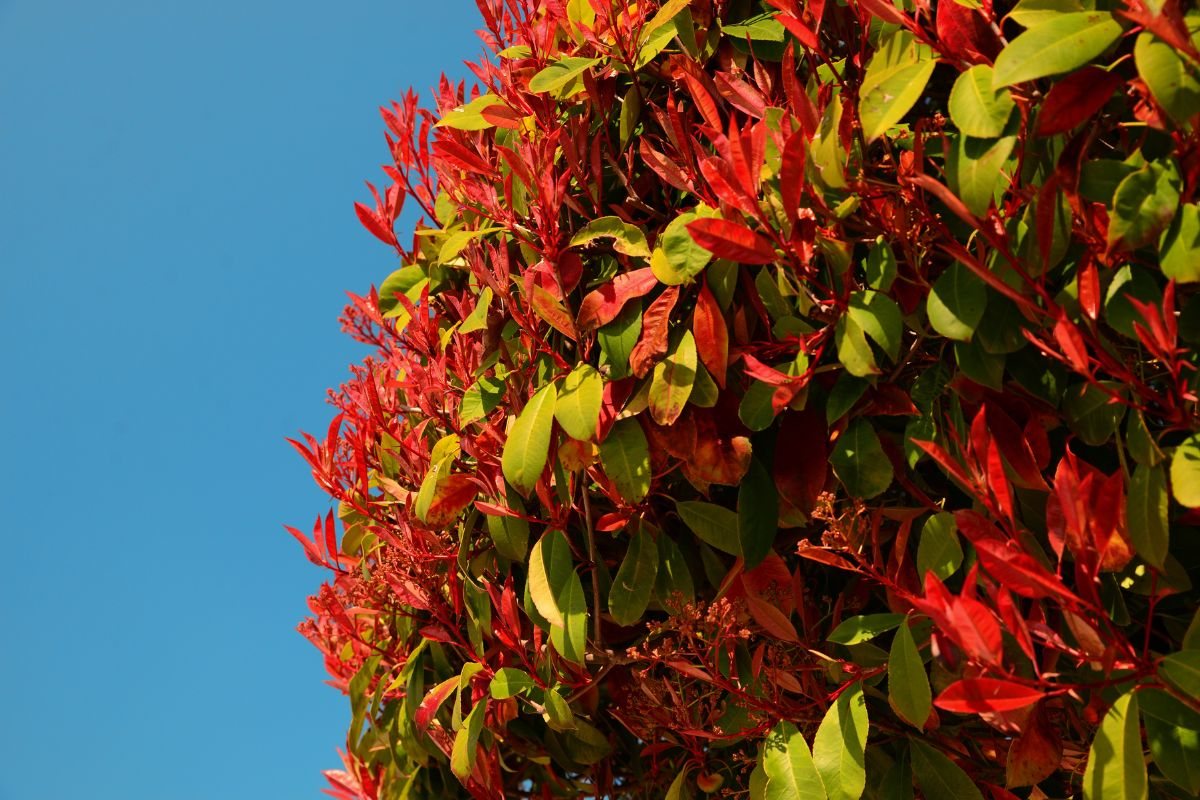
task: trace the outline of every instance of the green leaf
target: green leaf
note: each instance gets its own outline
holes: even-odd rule
[[[958,569],[963,560],[963,551],[958,539],[954,515],[949,512],[940,512],[926,520],[921,530],[916,560],[918,578],[923,581],[926,573],[932,571],[939,579],[944,581]]]
[[[690,603],[694,598],[694,586],[690,571],[682,552],[678,545],[665,534],[659,534],[656,539],[659,557],[659,565],[654,587],[654,597],[663,607],[667,607],[673,596],[679,595],[684,603]]]
[[[600,59],[576,57],[566,57],[555,62],[540,71],[530,79],[528,88],[531,93],[554,92],[567,86],[571,81],[596,64],[600,63]]]
[[[703,501],[683,501],[676,504],[676,509],[681,519],[698,538],[721,551],[737,556],[742,555],[738,524],[738,514],[724,507]]]
[[[501,556],[512,561],[524,562],[528,551],[528,543],[530,531],[529,524],[523,517],[497,516],[488,515],[486,519],[489,533],[497,550]],[[522,515],[527,512],[518,495],[510,491],[506,496],[507,503],[511,510]]]
[[[696,243],[687,229],[688,224],[700,218],[701,214],[695,211],[689,211],[681,214],[673,219],[665,228],[659,238],[656,248],[651,257],[651,267],[654,274],[662,283],[669,285],[679,285],[691,280],[702,271],[712,258],[712,254]],[[703,216],[713,216],[711,212]]]
[[[926,800],[983,800],[982,795],[972,779],[948,757],[924,742],[910,737],[909,742],[913,771]]]
[[[872,288],[882,292],[888,292],[898,273],[898,264],[894,252],[888,243],[880,235],[876,240],[863,264],[863,268],[868,285]]]
[[[1083,780],[1083,795],[1086,800],[1107,800],[1115,797],[1124,800],[1144,800],[1148,797],[1147,772],[1143,756],[1140,726],[1138,720],[1138,698],[1133,692],[1128,692],[1116,700],[1102,721],[1090,748]]]
[[[482,730],[487,704],[487,698],[482,698],[475,703],[463,726],[458,731],[454,740],[451,757],[451,769],[456,776],[465,781],[474,770],[476,759],[478,739]]]
[[[893,361],[898,360],[903,330],[902,318],[899,308],[891,298],[880,292],[864,290],[852,293],[846,312],[862,329],[866,335],[876,342]]]
[[[503,396],[503,384],[494,378],[485,376],[480,378],[465,391],[459,410],[459,423],[464,426],[480,419],[488,415],[496,408]]]
[[[1139,708],[1143,717],[1152,716],[1173,726],[1177,726],[1200,731],[1200,712],[1195,711],[1173,695],[1164,690],[1151,688],[1139,690],[1138,695]]]
[[[1179,174],[1173,169],[1167,169],[1157,163],[1151,163],[1128,176],[1118,185],[1113,201],[1107,240],[1110,248],[1119,243],[1129,249],[1135,249],[1151,241],[1169,226],[1179,206],[1180,196]]]
[[[1170,473],[1172,494],[1176,501],[1188,508],[1200,508],[1200,434],[1195,434],[1176,447],[1171,460]]]
[[[685,330],[678,342],[665,358],[654,367],[649,394],[649,404],[651,415],[658,425],[668,426],[673,424],[682,412],[691,394],[695,380],[697,364],[697,351],[694,336],[690,330]]]
[[[812,752],[814,765],[821,778],[829,800],[859,800],[866,786],[865,747],[868,735],[868,713],[861,683],[856,683],[842,692],[827,711],[814,738]]]
[[[536,393],[521,411],[511,428],[504,447],[502,458],[502,469],[505,479],[524,495],[528,495],[539,479],[547,461],[557,394],[554,384],[548,384]]]
[[[489,686],[489,692],[491,697],[498,700],[510,698],[523,693],[535,686],[532,679],[524,670],[513,667],[505,667],[496,671]]]
[[[874,430],[869,422],[861,418],[853,421],[835,443],[830,456],[830,462],[835,473],[852,497],[870,499],[884,492],[891,484],[893,477],[892,466],[884,451]]]
[[[1091,384],[1077,384],[1067,391],[1063,406],[1070,427],[1087,445],[1098,446],[1108,441],[1117,430],[1125,412],[1125,406],[1118,402],[1109,402],[1113,399],[1110,394]],[[1105,381],[1101,383],[1123,394],[1123,387],[1118,383]]]
[[[621,496],[629,503],[637,503],[644,499],[650,489],[651,469],[647,440],[640,424],[636,418],[627,418],[616,421],[599,448],[601,462],[607,475],[613,482]]]
[[[868,343],[863,328],[847,313],[838,319],[835,331],[835,343],[839,360],[850,375],[861,378],[877,374],[881,371],[876,366],[874,355]]]
[[[919,730],[923,730],[932,710],[932,695],[929,681],[924,665],[909,628],[906,622],[899,627],[892,643],[888,659],[888,695],[889,703],[898,716]]]
[[[779,525],[779,499],[773,477],[757,458],[751,457],[749,468],[739,487],[737,506],[737,522],[741,553],[745,557],[745,569],[754,569],[771,551]]]
[[[948,109],[952,120],[962,135],[973,137],[986,138],[1000,137],[1003,133],[1015,104],[1008,89],[993,90],[993,70],[989,65],[979,64],[960,74],[956,80],[948,100]]]
[[[827,795],[808,746],[802,735],[792,723],[784,721],[778,724],[764,740],[761,763],[768,779],[765,795],[766,800],[823,800]]]
[[[568,436],[578,440],[591,440],[595,438],[601,408],[603,389],[603,380],[598,372],[588,364],[579,364],[563,381],[561,389],[558,393],[554,409],[554,417]]]
[[[571,576],[575,576],[573,561],[569,544],[561,530],[550,529],[536,542],[530,555],[528,577],[530,596],[537,610],[551,625],[561,626],[565,624],[564,610],[559,598],[565,597]]]
[[[545,699],[543,716],[551,729],[558,731],[567,731],[575,729],[577,724],[575,720],[574,714],[569,705],[556,688],[550,688],[545,693]]]
[[[625,556],[609,590],[608,605],[611,616],[619,625],[629,626],[640,620],[648,605],[657,576],[659,561],[658,549],[654,539],[639,527],[631,539]]]
[[[975,337],[971,342],[954,341],[954,351],[957,364],[964,375],[977,383],[995,390],[1001,391],[1005,365],[1005,357],[987,352],[983,347],[979,337]]]
[[[584,591],[578,574],[572,569],[566,579],[565,585],[556,598],[557,603],[562,612],[564,625],[551,624],[550,638],[555,650],[565,658],[578,664],[584,664],[586,655],[587,609]]]
[[[830,425],[845,416],[854,406],[862,396],[870,385],[868,381],[858,378],[847,371],[840,374],[829,394],[826,405],[826,415],[827,421]]]
[[[988,300],[986,285],[968,268],[955,261],[935,282],[927,300],[927,312],[930,324],[939,333],[947,338],[969,342],[983,316]]]
[[[1036,25],[1014,39],[1004,48],[996,59],[994,68],[993,85],[998,88],[1074,70],[1100,55],[1122,35],[1122,29],[1109,12],[1079,12],[1056,15]]]
[[[687,790],[686,781],[689,770],[686,766],[679,771],[667,790],[664,800],[685,800],[691,796]]]
[[[1200,699],[1200,650],[1183,650],[1165,657],[1159,664],[1159,673],[1166,682],[1188,697],[1195,699]]]
[[[601,238],[613,238],[613,248],[618,252],[633,257],[649,258],[651,253],[644,234],[641,229],[614,216],[607,216],[593,220],[575,234],[570,241],[569,246],[574,247],[584,245]]]
[[[568,754],[575,762],[586,765],[596,764],[608,756],[612,752],[612,747],[604,733],[585,720],[578,717],[575,721],[575,727],[568,735],[566,743]]]
[[[836,627],[827,640],[836,644],[853,645],[868,641],[883,633],[896,628],[907,618],[904,614],[888,613],[855,616],[846,619]]]
[[[618,316],[609,323],[598,329],[597,339],[609,371],[610,380],[620,380],[630,375],[629,357],[640,337],[642,325],[642,308],[639,302],[631,302],[626,304]]]
[[[1147,32],[1139,35],[1134,48],[1134,55],[1138,73],[1146,84],[1157,103],[1180,125],[1185,125],[1200,107],[1200,79],[1196,78],[1195,65],[1189,66],[1187,59],[1176,51],[1174,47]],[[1195,25],[1195,16],[1189,19]]]
[[[1155,763],[1166,777],[1193,796],[1200,793],[1200,730],[1175,725],[1148,714],[1143,710],[1142,716],[1148,745]]]
[[[1104,304],[1104,317],[1109,326],[1130,339],[1137,339],[1134,323],[1145,325],[1145,318],[1129,301],[1135,299],[1141,302],[1161,303],[1162,295],[1157,282],[1148,269],[1126,265],[1117,270],[1106,292]]]
[[[1127,530],[1137,553],[1145,560],[1159,570],[1163,571],[1168,550],[1169,538],[1168,508],[1169,502],[1165,471],[1162,467],[1140,464],[1135,467],[1130,480],[1127,504],[1128,525]]]
[[[1002,169],[1012,152],[1017,140],[1016,136],[1006,136],[996,139],[981,139],[960,135],[947,160],[947,169],[950,180],[950,187],[974,215],[983,217],[995,197],[996,189],[1007,184],[1008,178]]]
[[[1181,283],[1191,283],[1200,281],[1200,205],[1193,203],[1181,205],[1171,226],[1161,239],[1159,251],[1161,268],[1164,275]]]
[[[890,36],[868,62],[859,94],[860,102],[859,112],[864,138],[870,143],[899,122],[918,101],[937,63],[927,46],[917,44],[912,34],[906,30],[898,30]]]

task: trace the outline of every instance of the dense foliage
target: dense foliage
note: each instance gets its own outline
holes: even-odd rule
[[[478,89],[442,83],[431,111],[411,95],[383,110],[392,158],[387,191],[357,209],[364,226],[397,252],[400,268],[346,310],[346,330],[376,350],[332,399],[340,412],[326,436],[295,443],[338,506],[301,540],[311,559],[333,571],[303,627],[352,703],[346,770],[327,773],[338,798],[526,797],[684,798],[699,791],[749,798],[1187,797],[1200,790],[1200,628],[1193,618],[1200,557],[1200,452],[1195,345],[1200,339],[1200,13],[1171,0],[676,0],[611,5],[610,0],[479,0],[487,57],[473,67]],[[393,228],[406,199],[424,214],[407,248]]]

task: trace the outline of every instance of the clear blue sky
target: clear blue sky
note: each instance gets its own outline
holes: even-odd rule
[[[335,767],[349,712],[341,694],[325,685],[320,655],[294,630],[322,576],[280,526],[307,527],[328,504],[283,438],[302,429],[322,432],[331,415],[323,395],[365,351],[340,334],[336,320],[347,290],[364,291],[394,268],[390,253],[360,228],[351,208],[387,157],[378,107],[412,84],[427,96],[440,71],[465,78],[462,60],[480,53],[473,0],[322,3],[275,0],[0,1],[0,426],[2,521],[0,525],[0,800],[321,798],[321,769]]]

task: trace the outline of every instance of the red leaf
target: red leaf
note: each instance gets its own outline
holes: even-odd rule
[[[757,119],[761,119],[765,113],[766,103],[761,93],[755,88],[739,78],[719,72],[715,74],[714,78],[718,91],[725,100],[748,115]]]
[[[641,138],[639,142],[639,150],[643,160],[659,177],[672,186],[683,191],[690,192],[694,190],[693,184],[676,162],[652,147],[646,138]]]
[[[1079,304],[1084,313],[1093,321],[1098,317],[1100,305],[1100,286],[1097,268],[1094,261],[1089,259],[1086,264],[1079,272],[1077,276]]]
[[[945,710],[964,714],[1011,711],[1027,707],[1043,698],[1044,693],[1040,690],[1012,682],[993,678],[966,678],[951,684],[934,701],[935,705]]]
[[[809,138],[801,131],[795,131],[786,143],[781,157],[780,182],[784,210],[790,221],[794,223],[798,219],[800,204],[805,184],[804,174]]]
[[[783,641],[794,642],[799,642],[796,630],[787,615],[775,605],[754,595],[746,595],[747,606],[754,621],[765,631],[772,636]]]
[[[431,527],[444,528],[454,521],[476,496],[478,488],[470,476],[463,474],[451,474],[438,482],[434,496],[426,513],[426,521]]]
[[[655,299],[644,313],[641,337],[630,353],[630,367],[636,377],[644,377],[653,364],[666,354],[670,316],[679,293],[679,286],[671,286]]]
[[[976,64],[990,62],[998,53],[1000,49],[996,34],[980,12],[956,2],[938,3],[936,15],[936,30],[943,52],[954,58]]]
[[[769,241],[740,223],[722,219],[712,218],[697,220],[687,225],[688,231],[699,245],[721,258],[726,258],[746,264],[767,264],[776,261],[776,255],[773,247]]]
[[[998,662],[1002,651],[1001,631],[998,622],[989,609],[979,601],[966,596],[960,596],[954,600],[948,614],[949,628],[942,631],[958,644],[967,655],[978,659],[986,663]]]
[[[1062,740],[1049,722],[1044,707],[1039,707],[1034,713],[1022,734],[1012,744],[1008,752],[1006,774],[1008,787],[1033,786],[1052,775],[1061,768],[1063,749]]]
[[[354,207],[359,220],[368,231],[386,244],[396,246],[398,242],[394,232],[390,225],[386,223],[380,214],[361,203],[355,202]]]
[[[1054,329],[1054,337],[1070,365],[1081,374],[1090,374],[1087,348],[1079,331],[1071,321],[1064,316],[1059,318]]]
[[[1038,116],[1036,132],[1038,136],[1050,136],[1068,131],[1087,121],[1102,108],[1112,95],[1124,82],[1120,75],[1095,66],[1088,66],[1059,81],[1049,91],[1042,105]]]
[[[776,19],[806,47],[815,51],[820,49],[818,40],[816,34],[806,25],[800,20],[788,14],[777,15]]]
[[[728,330],[720,307],[706,282],[702,280],[693,318],[693,332],[699,358],[720,387],[724,389],[728,358]]]
[[[534,285],[530,300],[530,304],[535,312],[545,321],[562,334],[573,340],[577,340],[578,336],[574,322],[565,306],[549,292],[541,287]]]
[[[775,445],[773,472],[777,489],[781,497],[805,515],[810,514],[825,484],[828,472],[827,455],[827,445],[828,437],[823,413],[818,410],[807,409],[800,412],[787,412],[782,415]]]
[[[646,295],[659,282],[649,267],[618,275],[610,282],[589,293],[582,301],[576,322],[579,329],[585,331],[599,327],[610,322],[618,316],[628,300]]]
[[[429,691],[421,702],[414,716],[415,724],[422,730],[427,729],[441,706],[450,695],[456,690],[460,677],[456,675],[445,680]]]

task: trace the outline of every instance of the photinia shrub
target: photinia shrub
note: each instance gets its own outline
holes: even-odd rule
[[[429,110],[411,93],[382,111],[391,152],[387,189],[356,210],[367,230],[395,250],[400,267],[345,311],[344,328],[374,350],[336,394],[329,433],[294,443],[337,506],[300,539],[310,559],[332,571],[303,627],[352,705],[344,770],[327,773],[336,798],[544,797],[957,798],[1194,796],[1200,789],[1200,624],[1195,616],[1200,560],[1200,458],[1195,344],[1200,340],[1200,12],[1175,0],[654,0],[478,0],[487,56],[473,66],[475,89],[443,81]],[[423,214],[407,246],[394,228],[406,200]]]

